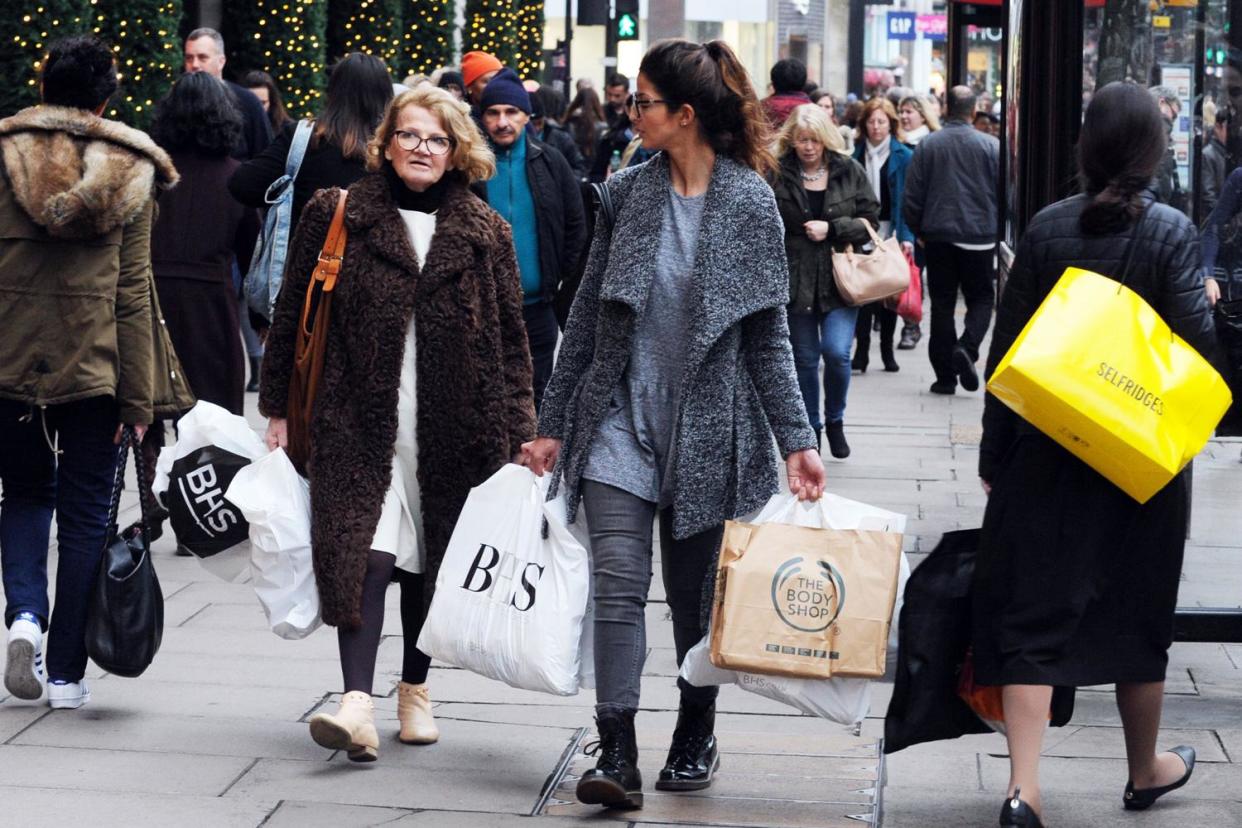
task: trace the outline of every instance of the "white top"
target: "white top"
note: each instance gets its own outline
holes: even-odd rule
[[[371,545],[372,549],[394,554],[398,568],[419,574],[425,570],[425,553],[420,490],[417,477],[418,468],[416,430],[416,346],[414,322],[412,318],[406,334],[399,387],[398,410],[398,423],[390,485],[385,495],[382,511]],[[435,229],[436,215],[410,210],[399,210],[420,267],[424,264]]]

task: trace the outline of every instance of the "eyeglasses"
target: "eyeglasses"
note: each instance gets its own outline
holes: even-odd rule
[[[671,107],[671,102],[660,99],[637,99],[632,93],[626,98],[625,107],[627,112],[632,119],[642,117],[650,106],[657,104],[664,104]]]
[[[415,133],[406,131],[395,131],[394,136],[399,147],[406,151],[415,151],[424,145],[429,153],[433,155],[443,155],[450,151],[454,143],[451,138],[443,136],[435,136],[424,138]]]

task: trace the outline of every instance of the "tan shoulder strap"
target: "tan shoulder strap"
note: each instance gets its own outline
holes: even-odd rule
[[[322,288],[324,292],[332,291],[340,271],[348,235],[344,222],[346,204],[348,191],[340,188],[336,208],[323,246],[312,279],[323,282]]]

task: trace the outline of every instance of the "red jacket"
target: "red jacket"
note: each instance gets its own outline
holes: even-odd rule
[[[785,122],[793,110],[800,105],[811,103],[809,96],[802,91],[790,93],[783,93],[770,96],[761,101],[765,112],[773,129],[779,129]]]

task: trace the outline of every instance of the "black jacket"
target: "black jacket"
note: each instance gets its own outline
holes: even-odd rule
[[[571,135],[565,128],[550,121],[546,121],[544,131],[537,139],[560,152],[568,162],[578,180],[584,180],[587,176],[586,162],[581,151]]]
[[[224,82],[233,94],[243,118],[243,128],[242,143],[232,155],[241,162],[255,157],[265,150],[272,140],[270,121],[259,100],[249,89],[227,80]]]
[[[849,156],[830,152],[828,179],[822,215],[812,215],[808,195],[801,177],[801,165],[793,151],[783,157],[773,187],[785,232],[785,249],[789,264],[790,286],[790,309],[798,312],[827,311],[844,306],[833,278],[831,254],[833,247],[842,251],[847,243],[860,246],[872,241],[860,219],[865,219],[878,228],[879,205],[863,167]],[[803,225],[810,220],[823,220],[829,223],[828,239],[816,243],[807,237]]]
[[[294,185],[290,238],[292,238],[304,208],[316,191],[333,187],[346,188],[365,174],[365,162],[360,159],[345,159],[339,147],[321,142],[317,147],[308,147]],[[265,192],[274,181],[284,175],[286,160],[297,123],[289,123],[275,140],[257,157],[239,167],[228,182],[228,190],[236,200],[249,207],[265,208]]]
[[[1068,266],[1081,267],[1119,280],[1123,264],[1132,229],[1101,236],[1089,236],[1079,227],[1079,218],[1088,200],[1086,195],[1077,195],[1044,208],[1032,220],[1020,242],[1000,304],[986,369],[989,378],[1016,338]],[[1126,283],[1158,312],[1174,331],[1209,360],[1216,354],[1214,326],[1201,275],[1198,233],[1186,215],[1164,204],[1149,203],[1138,237]],[[986,395],[979,472],[982,479],[992,481],[1000,463],[1020,433],[1034,433],[1034,428],[990,394]]]
[[[544,301],[555,301],[564,281],[575,274],[586,242],[585,212],[578,182],[569,164],[561,153],[528,135],[526,155],[527,178],[535,204],[539,246],[539,260],[542,279],[541,293]],[[486,182],[476,182],[471,188],[483,201],[488,201]]]
[[[997,193],[999,170],[999,142],[994,136],[983,134],[964,121],[952,120],[945,124],[944,128],[925,137],[919,144],[907,170],[902,207],[903,219],[917,237],[925,241],[976,244],[995,243],[999,231]]]

